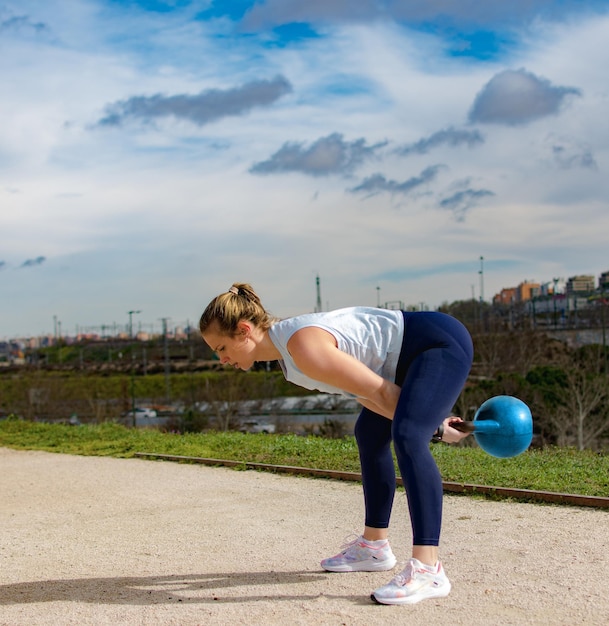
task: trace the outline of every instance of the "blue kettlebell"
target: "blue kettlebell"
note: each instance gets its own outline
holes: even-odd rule
[[[473,420],[474,436],[478,444],[486,453],[499,458],[508,458],[516,456],[525,451],[531,444],[533,432],[533,422],[530,408],[522,401],[512,396],[502,395],[490,398],[481,405],[476,412]]]

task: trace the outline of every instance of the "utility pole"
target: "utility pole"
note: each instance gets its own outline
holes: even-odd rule
[[[320,288],[320,279],[318,273],[316,276],[316,303],[315,312],[317,313],[322,311],[321,291]]]
[[[553,282],[554,286],[553,291],[553,297],[554,319],[554,327],[556,330],[557,326],[557,303],[556,299],[557,293],[557,285],[560,279],[558,278],[553,278]]]
[[[132,361],[131,370],[131,394],[132,416],[132,424],[135,429],[136,425],[136,415],[135,382],[135,353],[132,344],[131,347],[131,357]],[[133,315],[141,313],[141,310],[128,310],[129,320],[129,335],[131,339],[133,336]]]
[[[484,260],[483,256],[479,256],[480,264],[480,269],[479,271],[480,283],[479,310],[480,330],[483,331],[485,325],[483,304],[484,306],[484,269],[483,264]]]
[[[605,309],[606,303],[605,296],[605,289],[603,285],[601,288],[601,312],[602,334],[603,356],[604,356],[605,372],[606,376],[609,376],[608,359],[607,347],[606,336],[606,330]]]
[[[133,338],[133,325],[132,321],[134,313],[135,314],[139,314],[142,312],[139,310],[130,310],[129,312],[128,310],[129,320],[129,338]]]
[[[170,400],[170,370],[169,349],[168,342],[167,323],[170,318],[161,318],[163,331],[164,351],[165,378],[166,394],[166,404],[169,404]]]

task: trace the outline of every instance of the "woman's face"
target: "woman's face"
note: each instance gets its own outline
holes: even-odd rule
[[[251,368],[254,363],[254,357],[253,352],[255,345],[250,339],[251,328],[246,322],[240,322],[236,336],[231,336],[220,333],[215,323],[202,335],[204,340],[218,356],[222,364],[227,364],[240,369],[247,370]]]

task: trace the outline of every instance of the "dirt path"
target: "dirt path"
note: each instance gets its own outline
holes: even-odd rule
[[[586,509],[490,501],[446,495],[442,557],[454,590],[448,598],[423,602],[411,607],[377,606],[368,599],[371,590],[389,580],[388,573],[331,574],[320,571],[319,560],[337,551],[346,535],[360,528],[362,514],[361,487],[356,484],[162,462],[21,452],[0,448],[0,625],[40,625],[244,625],[248,626],[418,624],[483,626],[511,624],[576,625],[609,625],[609,512]],[[392,545],[400,561],[407,559],[409,535],[405,497],[399,493],[391,528]]]

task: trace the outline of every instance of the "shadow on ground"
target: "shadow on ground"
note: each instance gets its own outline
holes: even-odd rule
[[[0,606],[52,602],[72,602],[104,604],[146,605],[168,603],[202,604],[209,603],[238,603],[272,599],[278,601],[308,600],[319,597],[319,593],[296,595],[281,595],[280,590],[281,586],[305,584],[326,580],[327,576],[317,572],[301,571],[287,572],[276,572],[218,573],[138,577],[81,578],[74,579],[42,580],[12,584],[0,585]],[[358,598],[351,595],[339,596],[323,596],[336,599],[341,598],[358,604],[362,602],[369,603],[369,597]],[[272,586],[268,594],[260,594],[260,586]],[[250,595],[245,590],[248,586],[256,589],[256,595]],[[237,592],[231,591],[237,588],[243,588]]]

